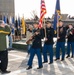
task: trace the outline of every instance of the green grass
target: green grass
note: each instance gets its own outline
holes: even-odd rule
[[[18,50],[22,50],[27,51],[27,45],[19,44],[13,44],[13,48],[17,49]]]

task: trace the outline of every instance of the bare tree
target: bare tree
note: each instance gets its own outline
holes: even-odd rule
[[[31,14],[34,21],[37,21],[39,19],[37,15],[37,13],[34,9]]]

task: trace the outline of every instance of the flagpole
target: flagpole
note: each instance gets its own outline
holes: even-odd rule
[[[58,24],[59,20],[58,19],[58,15],[57,17],[57,37],[59,37],[59,28]]]
[[[46,32],[46,28],[45,21],[45,17],[44,19],[44,27],[45,39],[47,37]]]

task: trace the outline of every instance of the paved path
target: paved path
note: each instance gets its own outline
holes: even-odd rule
[[[9,51],[9,59],[8,70],[11,70],[11,73],[9,74],[2,74],[5,75],[74,75],[74,58],[69,58],[64,60],[66,61],[61,62],[60,60],[56,61],[54,61],[54,63],[50,65],[48,63],[44,64],[43,63],[43,68],[39,70],[36,68],[38,67],[37,62],[37,57],[35,56],[33,64],[33,68],[30,70],[26,70],[27,66],[27,63],[29,56],[28,57],[26,52],[25,52],[14,50],[13,51]]]

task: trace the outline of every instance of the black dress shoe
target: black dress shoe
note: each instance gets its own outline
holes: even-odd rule
[[[44,67],[42,66],[41,66],[36,69],[40,69]]]
[[[42,63],[47,63],[49,61],[46,61]]]
[[[70,56],[69,54],[66,58],[70,57]]]
[[[55,59],[55,61],[60,60],[60,58],[56,58],[58,59]]]
[[[64,59],[61,59],[61,61],[64,61]]]
[[[8,48],[9,51],[14,50],[14,48]]]
[[[30,65],[26,70],[28,70],[32,68]]]
[[[12,71],[2,71],[2,74],[10,73]]]
[[[48,63],[50,64],[54,63],[52,62]]]

